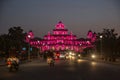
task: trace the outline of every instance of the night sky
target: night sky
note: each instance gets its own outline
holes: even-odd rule
[[[26,32],[30,30],[32,30],[33,31],[35,36],[38,37],[42,37],[50,31],[55,28],[55,25],[60,21],[61,21],[65,24],[65,28],[69,29],[67,30],[74,32],[72,33],[78,36],[76,37],[86,37],[88,30],[91,30],[96,32],[100,32],[104,29],[102,28],[115,28],[116,32],[120,34],[120,1],[118,0],[0,0],[0,34],[8,33],[8,29],[11,27],[16,26],[21,26],[24,31]]]

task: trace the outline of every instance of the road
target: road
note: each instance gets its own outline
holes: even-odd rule
[[[50,67],[46,62],[42,61],[34,60],[36,61],[34,61],[27,63],[23,64],[20,66],[20,70],[16,72],[17,71],[9,72],[8,71],[6,67],[0,67],[0,80],[120,80],[120,67],[119,65],[115,65],[103,63],[91,61],[85,60],[73,61],[57,60],[54,67]]]

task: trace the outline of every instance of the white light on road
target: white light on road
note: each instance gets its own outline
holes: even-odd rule
[[[97,64],[96,62],[91,62],[91,63],[93,66]]]

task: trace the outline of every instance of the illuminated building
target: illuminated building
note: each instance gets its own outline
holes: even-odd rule
[[[64,24],[60,21],[55,27],[52,32],[48,32],[48,34],[44,36],[44,38],[40,40],[34,38],[34,36],[32,32],[31,33],[31,30],[26,37],[26,41],[28,41],[29,38],[27,37],[28,35],[32,35],[31,36],[32,39],[29,41],[30,45],[35,47],[39,48],[41,52],[42,52],[50,50],[58,51],[71,50],[78,52],[82,52],[83,49],[88,47],[92,47],[95,46],[91,44],[94,42],[96,38],[96,34],[94,33],[91,32],[93,31],[89,31],[87,35],[87,39],[82,38],[78,39],[72,32],[68,32],[68,29],[66,29]]]

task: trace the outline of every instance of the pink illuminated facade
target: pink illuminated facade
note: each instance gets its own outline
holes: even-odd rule
[[[93,31],[89,31],[87,35],[87,39],[82,39],[84,38],[77,39],[76,34],[75,36],[72,32],[68,32],[68,29],[66,29],[64,24],[60,21],[60,23],[59,21],[57,25],[56,23],[55,30],[54,28],[52,32],[48,32],[48,34],[44,36],[44,38],[40,40],[34,39],[34,37],[33,33],[30,32],[26,37],[26,41],[28,42],[29,40],[30,45],[35,47],[39,48],[41,52],[47,51],[50,50],[59,51],[63,50],[61,51],[68,50],[72,50],[78,52],[82,52],[83,49],[88,47],[92,47],[95,46],[91,44],[96,40],[96,34],[94,33],[91,32]],[[31,37],[28,37],[28,35],[31,35]]]

